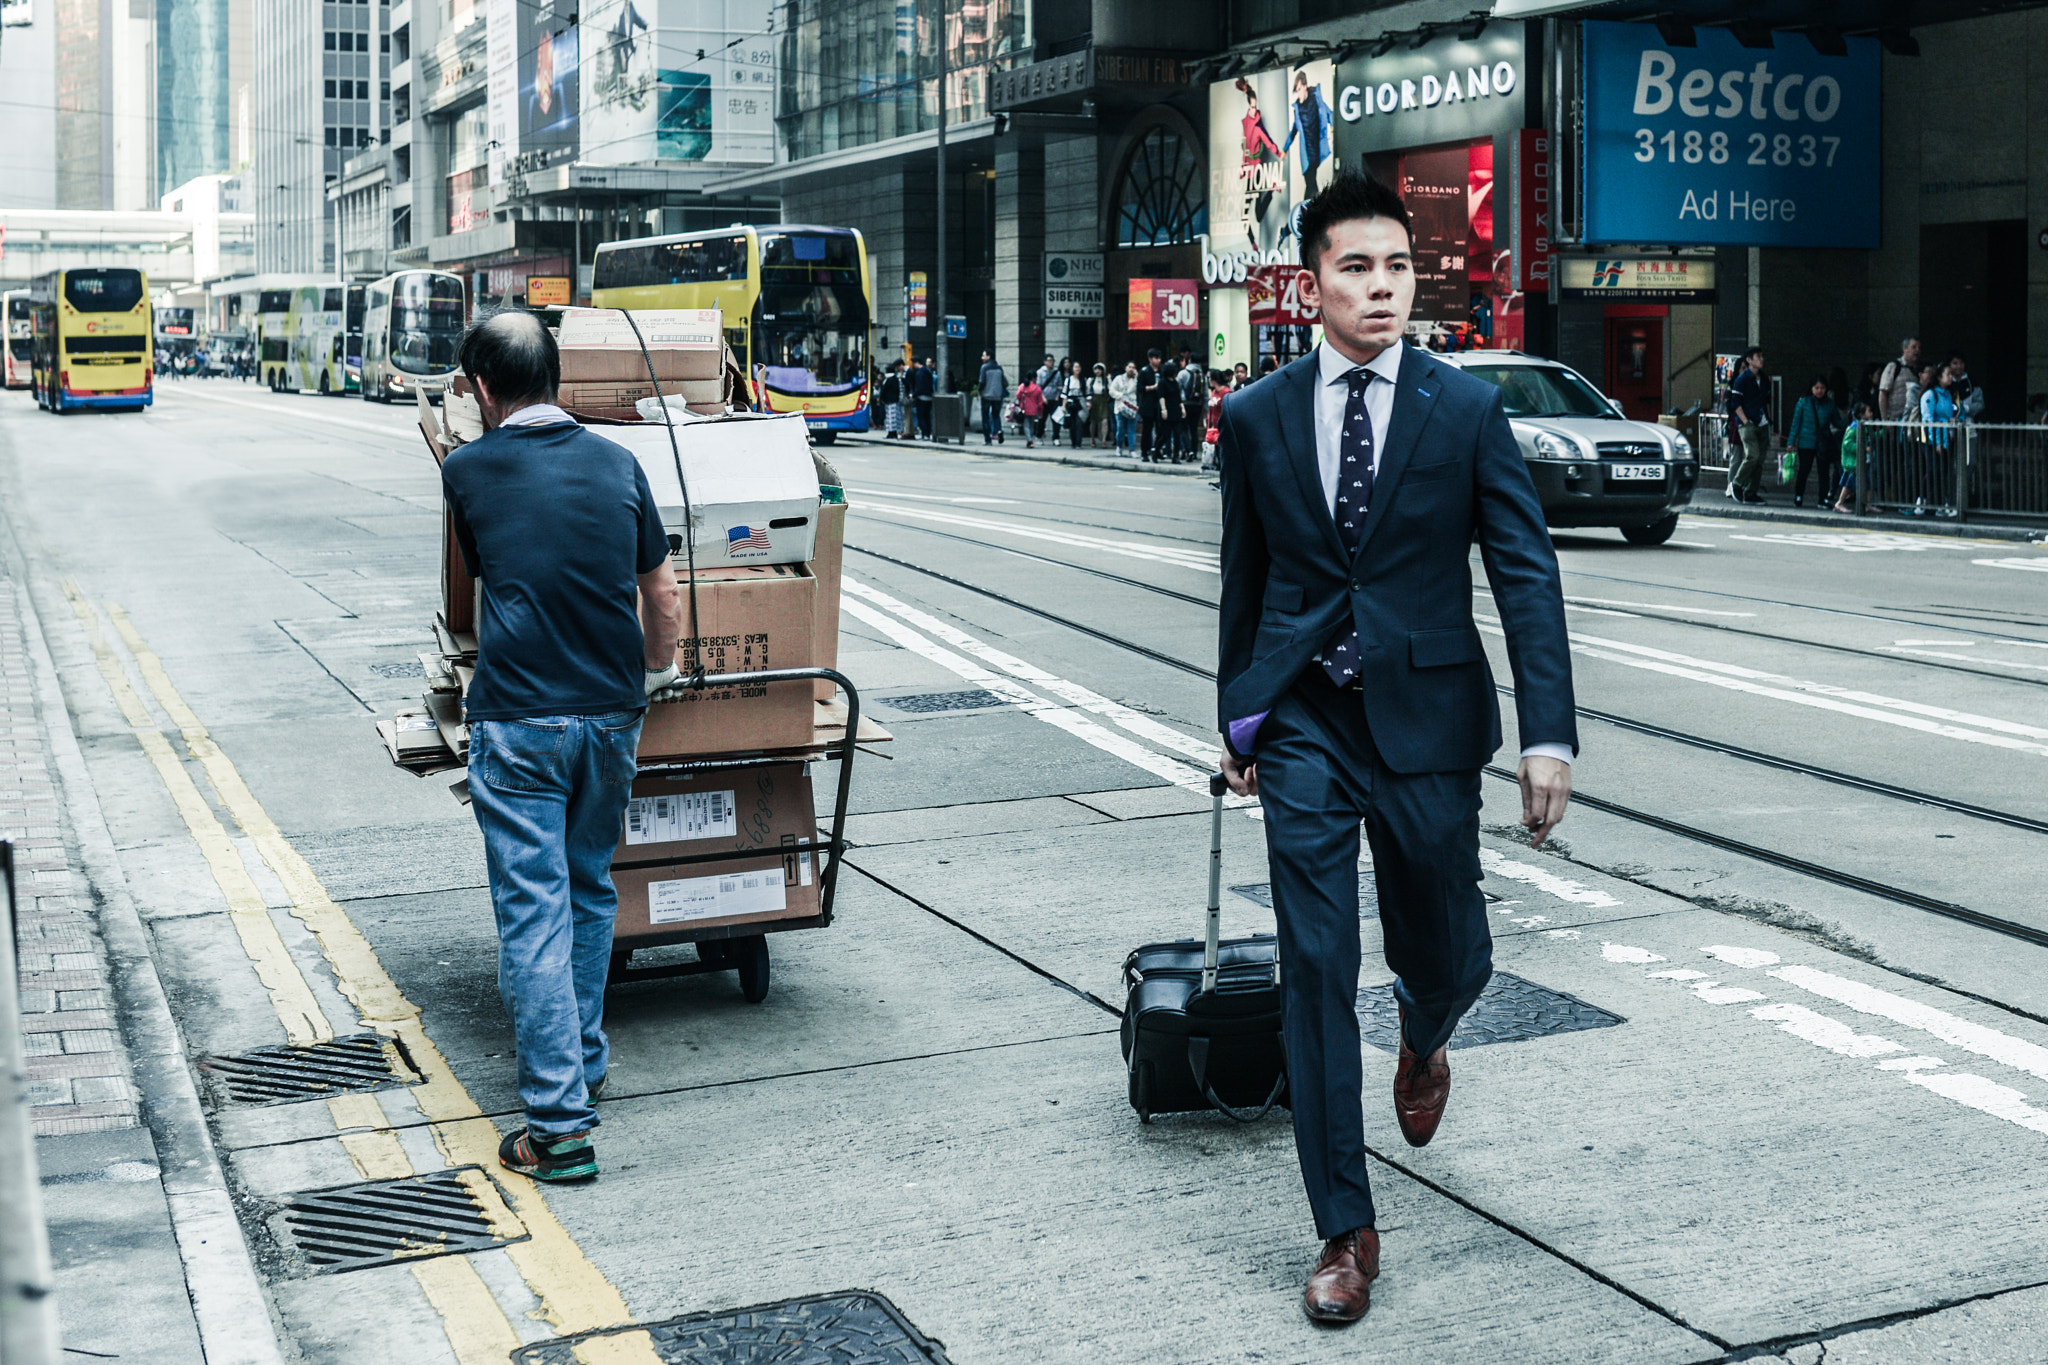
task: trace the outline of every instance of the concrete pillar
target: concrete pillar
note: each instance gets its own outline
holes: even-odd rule
[[[1043,250],[1084,253],[1100,250],[1098,206],[1098,138],[1091,136],[1048,140],[1045,149],[1045,187],[1043,221]],[[1093,348],[1078,345],[1072,332],[1093,330],[1094,324],[1046,320],[1046,349],[1061,357]]]
[[[1046,247],[1046,151],[1037,147],[998,151],[996,158],[996,229],[995,272],[997,357],[1018,380],[1027,369],[1035,369],[1046,350],[1055,350],[1043,330],[1042,255]]]

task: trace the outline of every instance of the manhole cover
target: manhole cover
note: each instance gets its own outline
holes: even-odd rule
[[[332,1273],[428,1257],[481,1250],[525,1239],[528,1234],[481,1168],[470,1166],[401,1179],[368,1183],[298,1196],[271,1219],[272,1227],[313,1273]]]
[[[1538,1038],[1565,1032],[1614,1026],[1625,1022],[1622,1016],[1506,972],[1496,971],[1473,1007],[1461,1019],[1448,1044],[1453,1049]],[[1362,1041],[1390,1054],[1399,1052],[1398,1009],[1390,984],[1360,990],[1358,1001]]]
[[[371,664],[370,671],[375,675],[386,678],[415,678],[424,676],[423,666],[417,661]]]
[[[414,1084],[420,1081],[394,1041],[375,1033],[363,1033],[307,1046],[273,1045],[237,1054],[209,1056],[200,1065],[231,1102],[245,1105],[277,1103]]]
[[[869,1290],[800,1298],[752,1308],[699,1314],[655,1324],[576,1338],[549,1340],[528,1345],[512,1353],[512,1365],[572,1365],[605,1357],[579,1350],[581,1344],[611,1336],[645,1339],[664,1365],[859,1365],[948,1365],[942,1345],[915,1329],[888,1299]]]
[[[878,703],[902,712],[919,714],[980,709],[1007,705],[1006,700],[994,692],[982,689],[940,693],[919,694],[875,699]]]

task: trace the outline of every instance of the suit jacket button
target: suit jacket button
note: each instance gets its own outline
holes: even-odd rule
[[[1361,590],[1361,586],[1359,582],[1354,579],[1350,584],[1350,589],[1355,592]]]

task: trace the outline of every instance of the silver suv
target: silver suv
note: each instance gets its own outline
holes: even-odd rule
[[[1631,545],[1659,545],[1676,529],[1679,510],[1690,502],[1698,480],[1698,462],[1688,439],[1677,430],[1631,419],[1576,371],[1558,362],[1513,351],[1473,351],[1441,354],[1434,357],[1502,387],[1507,416],[1537,489],[1547,525],[1556,528],[1617,527]]]

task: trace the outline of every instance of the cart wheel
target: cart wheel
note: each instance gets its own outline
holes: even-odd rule
[[[1133,1071],[1130,1088],[1130,1099],[1141,1123],[1149,1125],[1152,1121],[1149,1105],[1151,1085],[1152,1067],[1150,1063],[1142,1063]]]
[[[752,936],[731,941],[731,957],[737,969],[744,998],[750,1003],[760,1003],[768,996],[771,973],[770,954],[765,936]]]

